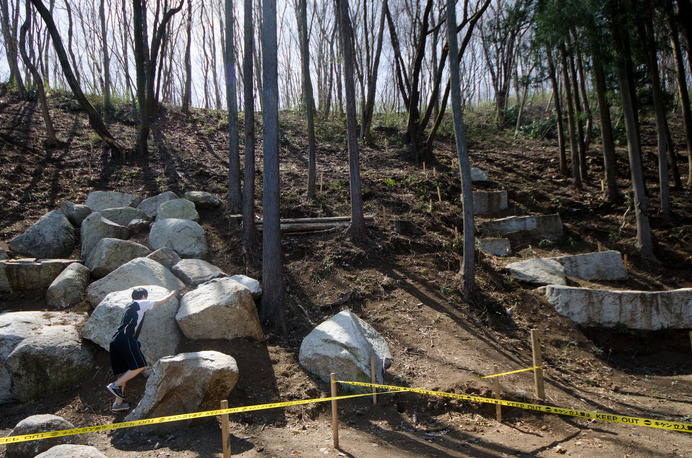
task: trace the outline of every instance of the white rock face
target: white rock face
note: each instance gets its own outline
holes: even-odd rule
[[[183,296],[176,319],[184,335],[190,339],[225,339],[230,340],[240,337],[250,337],[260,341],[264,340],[263,334],[256,308],[249,289],[237,282],[229,278],[222,278],[207,282]]]
[[[182,257],[193,258],[204,258],[207,253],[207,244],[203,228],[198,223],[189,220],[168,218],[157,221],[151,227],[149,238],[149,244],[154,251],[166,247],[172,249]]]
[[[104,209],[128,206],[135,207],[140,203],[142,199],[135,195],[118,192],[104,191],[93,191],[88,196],[85,204],[95,212],[99,212]]]
[[[164,304],[156,307],[146,312],[138,340],[141,344],[142,351],[149,365],[153,365],[156,361],[162,357],[176,354],[182,335],[175,319],[179,304],[178,299],[174,297]],[[107,295],[93,311],[82,331],[82,336],[109,351],[109,344],[120,323],[124,309],[132,300],[131,295],[134,288],[113,292]],[[142,285],[148,292],[149,299],[157,300],[169,294],[171,290],[155,285]]]
[[[72,224],[76,227],[80,227],[82,222],[92,211],[87,205],[79,204],[75,204],[69,201],[62,201],[59,205],[60,210],[61,210]]]
[[[194,221],[199,221],[199,216],[194,203],[186,199],[174,199],[163,203],[159,206],[156,218],[157,221],[169,218],[182,219]]]
[[[59,274],[47,289],[46,296],[47,305],[54,308],[64,308],[78,304],[85,298],[86,290],[90,277],[90,272],[88,268],[76,262],[71,264]]]
[[[557,257],[553,259],[563,265],[565,269],[565,275],[586,280],[597,280],[612,281],[625,280],[629,277],[621,255],[618,251],[607,251],[588,253],[569,256]]]
[[[228,355],[214,351],[200,351],[202,352],[185,353],[160,359],[153,367],[152,373],[147,380],[144,396],[134,410],[124,420],[132,421],[141,419],[207,410],[218,409],[219,400],[227,399],[237,382],[239,374],[235,359]]]
[[[261,283],[257,280],[247,276],[243,275],[234,275],[230,277],[230,278],[242,284],[247,287],[250,291],[254,300],[256,300],[260,298],[263,292]]]
[[[87,258],[85,264],[91,271],[94,278],[102,278],[133,259],[146,256],[151,253],[148,247],[132,241],[110,238],[102,238],[95,246]]]
[[[507,191],[473,191],[473,199],[474,215],[488,215],[502,212],[508,209]]]
[[[348,310],[345,310],[317,326],[302,342],[299,354],[300,365],[306,370],[327,383],[330,379],[330,373],[335,371],[337,379],[350,381],[371,382],[370,355],[375,356],[376,377],[377,383],[382,383],[384,369],[391,364],[391,355],[387,342],[371,326]]]
[[[687,288],[669,291],[655,292],[631,291],[611,291],[550,285],[545,288],[546,297],[555,308],[557,312],[579,324],[609,326],[624,325],[631,329],[649,330],[670,329],[692,329],[692,288]]]
[[[136,258],[120,267],[106,276],[92,283],[87,290],[87,298],[93,307],[97,306],[109,293],[116,291],[122,291],[133,287],[147,285],[154,285],[161,286],[170,291],[183,289],[185,285],[166,268],[154,260],[147,258]]]
[[[563,235],[563,226],[559,214],[549,215],[515,216],[484,222],[481,226],[482,232],[490,236],[514,238],[541,239],[556,241]]]
[[[566,285],[565,269],[560,263],[552,259],[546,258],[534,258],[529,260],[508,264],[506,267],[510,274],[518,280],[538,285]]]
[[[494,256],[505,257],[512,255],[510,240],[506,238],[482,238],[478,240],[478,248],[483,251]]]
[[[42,453],[38,454],[35,458],[63,458],[67,457],[74,458],[109,458],[94,446],[74,444],[61,444],[53,447]]]
[[[69,436],[53,437],[38,440],[7,444],[7,458],[33,458],[36,456],[45,456],[41,453],[53,448],[61,446],[60,444],[80,444],[83,436],[79,435],[73,435]],[[59,416],[48,414],[42,414],[40,415],[33,415],[22,420],[11,431],[10,436],[15,436],[71,429],[76,428],[73,424]],[[73,458],[75,456],[70,454],[61,456]],[[61,445],[64,447],[77,446],[75,445]]]
[[[64,213],[59,210],[53,210],[42,217],[28,229],[23,233],[13,238],[9,244],[9,249],[13,252],[26,256],[41,258],[67,258],[72,252],[76,245],[76,231]]]
[[[14,342],[14,347],[7,353],[2,370],[6,370],[5,374],[9,377],[11,398],[24,402],[41,398],[71,387],[85,376],[93,368],[93,355],[83,343],[77,327],[86,320],[86,315],[55,312],[15,312],[0,315],[0,328],[3,333],[0,337],[0,353],[6,353]],[[31,313],[45,315],[38,318]],[[0,373],[0,381],[4,374]],[[36,323],[42,323],[39,328]],[[17,331],[24,332],[17,335]],[[78,320],[78,325],[73,323]],[[0,398],[8,396],[4,394]]]
[[[119,225],[105,218],[99,212],[94,212],[84,219],[81,226],[81,250],[80,255],[82,260],[85,261],[91,253],[91,252],[100,240],[106,238],[127,239],[130,235],[127,227]]]
[[[174,274],[186,284],[193,286],[197,286],[207,281],[226,275],[219,268],[203,260],[197,259],[183,259],[174,265],[171,270]]]
[[[105,209],[100,211],[101,215],[105,218],[118,224],[123,226],[127,226],[134,220],[140,220],[151,221],[152,218],[148,216],[148,214],[141,210],[133,207],[125,206],[127,207],[120,207]]]
[[[177,199],[178,197],[174,192],[170,191],[166,191],[158,195],[143,200],[137,207],[139,209],[143,211],[148,215],[150,219],[156,218],[159,206],[163,203],[173,199]]]

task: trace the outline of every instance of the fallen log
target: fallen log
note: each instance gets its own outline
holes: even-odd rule
[[[286,218],[280,220],[280,230],[287,233],[292,232],[312,232],[323,231],[343,227],[347,227],[351,224],[351,220],[350,216],[341,216],[337,217],[307,218]],[[366,225],[374,225],[374,216],[370,215],[364,217]],[[258,230],[262,230],[263,220],[258,220],[255,223]]]

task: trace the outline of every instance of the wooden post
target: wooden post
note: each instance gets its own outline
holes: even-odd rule
[[[601,182],[601,192],[603,193],[605,190],[605,184],[604,180],[599,181]]]
[[[433,170],[433,176],[436,177],[436,167],[434,167]]]
[[[494,379],[494,395],[497,400],[501,399],[501,389],[500,384],[499,377],[495,376]],[[496,407],[496,417],[498,422],[502,421],[501,405],[497,404]],[[495,374],[499,374],[499,369],[497,365],[494,366]]]
[[[339,449],[338,425],[337,404],[336,399],[333,399],[331,403],[332,405],[332,422],[333,444],[334,448]],[[331,384],[331,397],[335,398],[337,395],[337,389],[335,373],[330,373]]]
[[[323,189],[323,172],[321,172],[320,177],[320,193],[322,193]]]
[[[438,199],[439,202],[442,202],[441,191],[440,192],[440,188],[438,185],[437,189]]]
[[[544,382],[542,364],[542,355],[541,350],[540,335],[538,329],[533,329],[531,332],[531,336],[533,355],[533,364],[536,368],[534,372],[536,395],[540,400],[545,400]]]
[[[458,227],[456,226],[454,226],[455,239],[457,239],[459,236]]]
[[[430,206],[430,212],[434,211],[433,210],[433,201],[431,197],[429,204]]]
[[[386,226],[386,208],[383,206],[382,205],[382,210],[383,226]]]
[[[221,415],[222,429],[222,450],[224,458],[231,458],[231,445],[230,440],[229,421],[229,417],[227,413]],[[223,399],[220,403],[220,409],[228,409],[228,401]]]
[[[376,381],[375,362],[375,357],[371,355],[370,360],[371,374],[372,384],[374,385],[378,382]],[[373,405],[377,405],[377,391],[375,386],[372,387],[373,397]]]
[[[599,252],[603,251],[603,247],[602,242],[598,241],[597,243],[598,247],[598,252]]]
[[[624,265],[627,270],[629,266],[628,261],[628,255],[626,252],[624,255]]]
[[[423,162],[423,171],[425,174],[426,170],[426,164],[427,163]]]

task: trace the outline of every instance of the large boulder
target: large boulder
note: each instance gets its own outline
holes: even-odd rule
[[[170,191],[166,191],[158,195],[143,200],[137,207],[139,209],[143,211],[152,219],[156,218],[159,206],[163,203],[173,199],[177,199],[178,197],[174,192]]]
[[[176,354],[182,336],[175,319],[179,304],[178,299],[174,297],[165,303],[146,312],[144,320],[141,325],[141,331],[138,339],[142,346],[142,351],[150,365],[155,363],[160,357]],[[109,344],[120,323],[125,307],[132,302],[131,296],[133,288],[129,288],[125,290],[113,292],[107,295],[93,311],[82,331],[82,336],[109,351]],[[164,287],[153,285],[145,285],[149,299],[156,300],[168,295],[170,291]]]
[[[88,268],[81,264],[76,262],[71,264],[64,270],[60,274],[51,284],[48,288],[46,295],[47,305],[54,308],[64,308],[78,304],[85,298],[86,289],[88,285],[90,277],[90,272]]]
[[[76,260],[56,259],[37,261],[33,258],[28,259],[17,259],[0,261],[0,291],[21,291],[38,290],[48,288],[59,275],[70,265],[77,262]]]
[[[376,377],[377,383],[382,383],[384,370],[391,364],[391,355],[387,342],[371,326],[348,310],[344,310],[318,326],[304,339],[301,345],[299,355],[299,363],[307,371],[317,376],[323,381],[329,382],[331,372],[336,373],[338,379],[363,382],[371,382],[371,375],[370,356],[375,356]]]
[[[62,201],[59,205],[60,210],[61,210],[72,224],[76,227],[80,227],[82,222],[88,215],[92,213],[92,209],[86,205],[82,204],[75,204],[69,201]]]
[[[250,290],[241,284],[229,278],[222,278],[209,281],[183,296],[176,319],[184,335],[190,339],[225,339],[229,340],[240,337],[250,337],[259,341],[263,341],[263,334],[258,315]]]
[[[163,265],[169,269],[172,269],[174,265],[181,261],[181,257],[175,251],[170,248],[166,247],[162,247],[151,253],[146,257],[151,259]]]
[[[156,362],[148,379],[143,397],[134,410],[124,420],[133,421],[147,418],[172,415],[184,413],[217,409],[219,400],[228,398],[238,379],[238,369],[235,359],[228,355],[214,351],[201,351],[162,358]]]
[[[672,329],[692,329],[692,288],[686,288],[660,292],[600,290],[553,285],[544,288],[548,300],[560,314],[581,325],[599,325],[609,327],[623,325],[630,329],[649,330]]]
[[[506,268],[512,276],[518,280],[538,285],[566,285],[565,268],[558,262],[553,259],[547,258],[533,258],[524,261],[508,264]]]
[[[60,444],[62,445],[57,445],[40,454],[36,455],[35,458],[63,458],[67,457],[72,458],[109,458],[94,446],[74,444]]]
[[[133,287],[145,285],[155,285],[164,287],[170,291],[183,289],[185,285],[165,267],[157,262],[148,258],[137,258],[123,265],[103,278],[92,283],[87,290],[87,297],[91,305],[95,307],[110,293],[114,291],[121,291]]]
[[[70,318],[63,320],[59,314],[54,321],[49,322],[47,326],[31,329],[31,332],[22,339],[7,356],[4,366],[7,370],[11,381],[11,397],[24,402],[41,398],[72,387],[84,377],[93,368],[93,354],[84,344],[77,327],[69,322]],[[86,315],[82,315],[81,325],[86,319]]]
[[[86,205],[95,212],[99,212],[104,209],[128,206],[135,207],[143,200],[135,195],[125,193],[110,191],[93,191],[87,196]]]
[[[110,238],[102,238],[95,246],[86,259],[85,264],[91,271],[94,278],[102,278],[115,270],[119,267],[134,259],[147,256],[150,252],[149,248],[136,242],[125,240]]]
[[[216,208],[220,207],[224,203],[221,199],[207,192],[201,191],[187,191],[184,198],[194,203],[197,208],[202,208],[206,209],[211,208]]]
[[[68,435],[70,436],[49,437],[39,440],[11,443],[7,445],[6,454],[6,458],[32,458],[55,447],[64,446],[74,446],[82,442],[82,436],[76,435]],[[76,428],[72,423],[59,416],[49,414],[31,415],[20,421],[10,432],[9,436],[17,436],[72,429]],[[68,454],[61,456],[73,458],[76,455]]]
[[[175,264],[171,270],[173,273],[187,285],[192,286],[196,286],[218,277],[226,276],[226,274],[217,267],[203,260],[197,259],[183,259]]]
[[[148,216],[148,214],[141,210],[133,207],[125,206],[127,207],[120,207],[105,209],[100,211],[101,215],[105,218],[118,224],[123,226],[127,226],[134,220],[141,220],[150,221],[152,218]]]
[[[130,235],[128,229],[105,218],[99,212],[94,212],[84,219],[81,226],[81,258],[84,262],[91,253],[94,248],[101,239],[108,238],[127,239]]]
[[[627,280],[628,274],[620,253],[613,250],[609,251],[596,252],[552,258],[556,261],[563,265],[567,276],[579,278],[585,280],[610,281]]]
[[[207,253],[207,244],[203,228],[197,223],[191,220],[181,219],[169,218],[156,221],[152,226],[149,237],[149,245],[155,250],[166,247],[171,248],[182,257],[195,258],[204,258]]]
[[[551,215],[514,216],[485,222],[481,224],[481,229],[483,233],[489,236],[504,237],[515,239],[536,239],[540,240],[544,239],[555,241],[561,238],[563,234],[563,226],[559,215],[555,214]]]
[[[170,218],[197,221],[199,220],[199,215],[196,210],[194,203],[186,199],[174,199],[163,203],[159,207],[156,218],[157,221]]]
[[[39,258],[67,258],[73,251],[76,245],[76,233],[75,229],[62,211],[58,210],[53,210],[42,217],[28,229],[23,233],[13,238],[9,244],[9,248],[12,252],[27,256]]]

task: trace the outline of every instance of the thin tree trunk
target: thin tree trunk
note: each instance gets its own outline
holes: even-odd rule
[[[100,0],[99,5],[99,17],[101,29],[101,39],[103,75],[104,110],[107,116],[112,112],[111,91],[110,58],[108,47],[108,40],[106,24],[105,0]]]
[[[375,55],[371,74],[368,80],[368,89],[366,106],[363,115],[363,120],[361,126],[361,139],[367,143],[371,143],[371,129],[374,106],[375,98],[375,92],[377,81],[379,65],[382,47],[385,17],[385,11],[387,7],[388,0],[383,0],[379,28]]]
[[[577,65],[577,71],[580,83],[579,86],[581,92],[584,111],[587,117],[586,124],[586,130],[584,142],[585,146],[585,151],[588,151],[592,141],[593,133],[593,117],[592,112],[588,98],[588,94],[586,88],[586,80],[583,65],[582,53],[577,45],[577,57],[576,61]]]
[[[255,142],[254,119],[253,64],[254,31],[253,20],[253,0],[244,0],[244,50],[243,67],[244,89],[244,132],[245,136],[244,149],[244,177],[243,200],[243,228],[242,241],[243,251],[246,257],[246,265],[249,264],[250,254],[254,252],[257,247],[257,234],[255,224],[255,208],[254,204],[255,192]]]
[[[234,31],[234,21],[233,0],[225,0],[225,50],[224,57],[225,61],[226,95],[228,110],[229,134],[229,171],[228,194],[228,208],[231,213],[237,213],[241,211],[242,207],[242,198],[240,178],[239,143],[238,111],[237,100],[237,80],[235,58]]]
[[[191,34],[193,17],[192,14],[192,1],[188,1],[186,28],[186,42],[184,60],[185,77],[182,101],[182,112],[189,115],[189,109],[191,102],[192,79],[191,46],[192,39]]]
[[[565,78],[565,84],[567,85],[571,82],[572,94],[574,98],[575,120],[577,131],[577,135],[579,158],[579,169],[580,177],[582,182],[587,181],[588,165],[586,155],[585,133],[582,121],[582,110],[581,99],[579,93],[579,85],[576,70],[574,57],[572,51],[567,55],[568,61],[570,78]]]
[[[559,170],[561,175],[565,176],[569,175],[567,164],[564,129],[563,116],[561,104],[560,86],[557,80],[555,67],[552,56],[552,52],[550,49],[546,49],[550,80],[553,87],[553,95],[555,103],[556,118],[558,139],[559,163]]]
[[[9,13],[8,0],[0,0],[0,6],[3,20],[1,22],[0,28],[1,26],[6,52],[6,56],[10,70],[11,77],[10,81],[14,83],[18,91],[19,96],[22,100],[27,98],[27,94],[18,64],[16,33],[12,33],[10,26],[11,23]]]
[[[567,53],[565,45],[561,44],[559,48],[561,55],[563,78],[566,93],[565,100],[567,104],[568,118],[568,127],[570,142],[573,183],[576,189],[581,190],[582,186],[579,164],[579,158],[575,113],[570,81],[569,74]]]
[[[669,24],[671,27],[671,39],[676,65],[678,87],[685,131],[688,157],[688,178],[687,185],[692,187],[692,111],[690,105],[690,100],[686,77],[684,60],[675,20],[669,16]]]
[[[316,169],[314,119],[314,109],[313,90],[310,75],[309,40],[307,22],[307,4],[306,0],[299,0],[297,6],[299,18],[300,45],[301,63],[301,69],[303,92],[303,100],[305,105],[307,117],[308,137],[308,173],[307,194],[308,200],[314,200],[316,192]]]
[[[607,96],[607,89],[605,75],[599,52],[594,44],[592,48],[593,66],[600,115],[605,178],[605,200],[609,202],[617,202],[621,199],[618,190],[617,185],[615,149],[610,112],[610,105]]]

